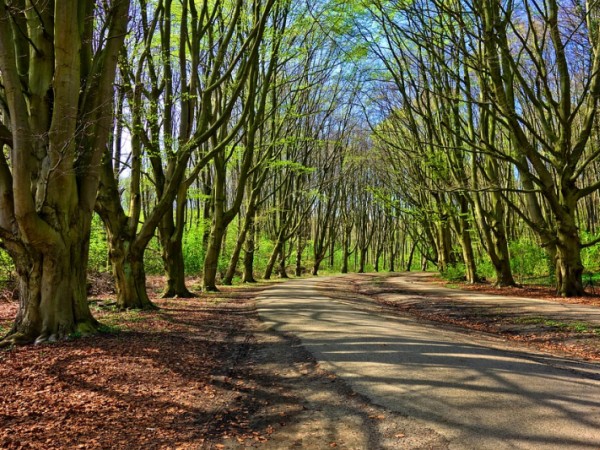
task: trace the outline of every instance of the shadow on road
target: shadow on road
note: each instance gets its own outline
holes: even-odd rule
[[[259,304],[260,315],[273,329],[299,336],[304,346],[331,370],[348,382],[356,390],[389,409],[422,420],[464,448],[598,448],[600,444],[600,381],[552,366],[560,365],[560,359],[546,358],[540,359],[528,354],[501,350],[476,342],[478,336],[454,332],[419,323],[409,318],[391,316],[374,308],[360,310],[346,303],[328,298],[327,292],[308,280],[275,287],[265,292]]]

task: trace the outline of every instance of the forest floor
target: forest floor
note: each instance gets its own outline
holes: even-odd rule
[[[323,370],[295,339],[267,331],[257,316],[253,298],[269,284],[228,288],[214,294],[203,294],[194,299],[158,299],[163,279],[150,277],[147,289],[160,310],[152,312],[115,312],[110,280],[97,276],[91,288],[93,314],[104,324],[102,334],[56,344],[14,348],[0,352],[0,449],[126,448],[130,449],[173,448],[182,449],[265,448],[445,448],[444,440],[431,430],[423,429],[409,419],[372,404],[354,392],[341,380]],[[369,301],[421,319],[499,336],[503,340],[564,356],[595,362],[600,362],[600,329],[583,321],[569,323],[538,316],[517,316],[499,311],[484,312],[479,308],[466,306],[452,298],[393,306],[386,298],[396,287],[378,275],[358,275],[332,281],[328,288],[331,296]],[[0,293],[0,335],[7,333],[18,307],[7,290]],[[500,293],[565,302],[545,287],[529,287]],[[600,307],[600,296],[594,295],[572,300]],[[486,292],[494,290],[487,284],[468,288]],[[193,290],[199,281],[191,279],[188,283]]]

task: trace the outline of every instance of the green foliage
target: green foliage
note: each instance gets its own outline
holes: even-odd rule
[[[158,275],[164,273],[164,266],[163,261],[161,255],[161,249],[159,241],[157,237],[154,237],[150,242],[145,252],[144,257],[144,264],[145,270],[147,274]]]
[[[300,163],[294,161],[288,160],[274,160],[270,161],[268,165],[270,169],[277,170],[281,170],[286,169],[294,173],[301,174],[309,174],[314,173],[316,169],[312,167],[308,167]]]
[[[509,249],[511,257],[511,267],[515,276],[519,282],[526,281],[527,278],[540,278],[549,277],[553,272],[549,270],[549,262],[545,252],[538,243],[528,239],[524,238],[517,241],[514,241],[509,244]]]
[[[592,272],[600,272],[600,243],[598,243],[589,247],[583,248],[581,254],[583,266],[588,270]],[[582,243],[591,242],[600,237],[587,232],[582,232],[581,237]]]
[[[186,273],[188,275],[197,275],[201,273],[205,255],[205,249],[202,242],[205,227],[209,227],[211,222],[201,223],[196,223],[185,232],[183,238],[183,254]]]
[[[465,280],[465,267],[463,263],[458,263],[454,265],[449,265],[446,271],[441,274],[444,279],[448,281],[454,282],[463,281]]]
[[[484,254],[485,258],[477,262],[477,274],[481,277],[485,278],[487,280],[494,280],[496,276],[496,273],[493,265],[491,261],[488,256]]]
[[[14,265],[11,258],[8,253],[4,250],[0,248],[0,282],[6,281],[12,279],[14,269]]]
[[[92,220],[89,253],[89,263],[88,270],[96,272],[102,272],[110,270],[110,264],[108,258],[108,247],[106,231],[104,226],[100,218],[97,214],[94,214]]]

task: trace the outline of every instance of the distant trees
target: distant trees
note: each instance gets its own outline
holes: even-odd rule
[[[421,163],[412,181],[426,190],[437,205],[434,220],[449,221],[461,246],[467,281],[477,280],[471,241],[476,230],[494,266],[499,285],[513,284],[507,244],[507,208],[511,209],[538,237],[554,267],[557,291],[565,296],[583,294],[581,248],[591,243],[581,243],[579,214],[582,200],[596,192],[600,186],[595,167],[599,152],[590,143],[594,136],[600,84],[600,51],[598,40],[598,5],[594,2],[578,5],[548,0],[543,2],[523,1],[444,2],[433,0],[393,6],[377,2],[368,8],[380,27],[381,39],[373,44],[397,92],[389,97],[393,105],[386,120],[397,124],[380,125],[378,132],[388,155],[399,151],[407,155],[419,154]],[[400,127],[410,140],[400,144],[388,131]],[[438,266],[444,271],[446,255],[437,237]],[[412,204],[422,209],[421,201]]]

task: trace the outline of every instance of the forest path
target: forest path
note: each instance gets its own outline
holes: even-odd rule
[[[332,290],[328,286],[348,282],[348,292],[351,288],[350,278],[329,277],[325,278],[295,280],[266,289],[257,299],[260,318],[273,330],[297,336],[323,367],[339,376],[357,392],[389,410],[412,417],[445,436],[451,448],[507,449],[512,448],[600,448],[600,380],[595,366],[587,366],[587,373],[565,366],[564,360],[533,353],[505,349],[499,340],[490,339],[478,334],[455,331],[391,313],[374,303],[347,296],[332,298]],[[406,293],[393,294],[399,299],[415,294],[408,288]],[[415,290],[419,281],[405,279]],[[422,291],[420,295],[435,295]]]

